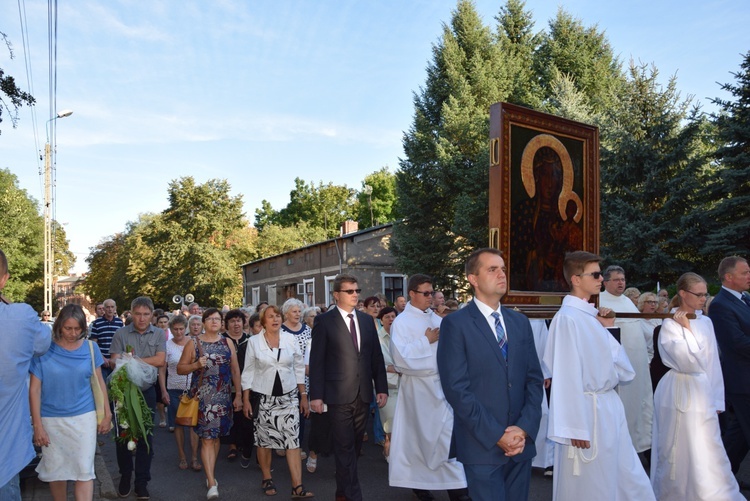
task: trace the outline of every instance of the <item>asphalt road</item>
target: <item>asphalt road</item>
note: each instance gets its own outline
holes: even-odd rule
[[[155,455],[151,468],[152,480],[148,486],[152,501],[186,500],[206,500],[205,474],[179,468],[174,436],[165,429],[155,428]],[[382,455],[382,448],[370,442],[366,442],[359,463],[359,474],[365,500],[412,501],[411,490],[388,487],[388,466]],[[238,461],[230,463],[226,460],[227,446],[222,447],[216,470],[216,477],[219,483],[220,500],[253,500],[265,499],[261,489],[261,471],[254,462],[248,469],[242,469]],[[315,493],[317,499],[333,500],[335,495],[335,470],[333,457],[318,459],[318,470],[312,475],[303,468],[303,482],[307,489]],[[285,458],[273,456],[273,476],[279,494],[271,499],[289,499],[291,483]],[[541,471],[533,471],[530,496],[530,501],[547,501],[552,499],[552,479],[543,476]],[[109,438],[101,448],[102,454],[116,489],[120,478],[115,455],[115,447]],[[438,500],[447,501],[448,497],[444,490],[432,492]],[[129,499],[135,499],[132,493]],[[188,447],[187,458],[190,453]]]

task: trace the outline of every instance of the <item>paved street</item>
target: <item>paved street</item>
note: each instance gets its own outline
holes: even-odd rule
[[[152,500],[206,500],[205,477],[203,473],[179,470],[175,444],[172,433],[158,427],[155,432],[155,449],[156,453],[152,467],[152,482],[148,485]],[[359,462],[359,471],[365,499],[376,500],[409,501],[413,499],[410,490],[388,487],[388,466],[382,456],[382,448],[368,441],[364,446],[364,453]],[[221,500],[265,499],[260,487],[261,479],[260,469],[254,464],[247,470],[242,469],[238,460],[230,464],[225,458],[227,448],[223,446],[216,472]],[[317,499],[332,500],[335,494],[334,462],[332,457],[319,459],[317,473],[309,474],[303,467],[303,482],[308,489],[315,493]],[[289,499],[291,485],[285,458],[273,456],[273,477],[279,492],[275,499]],[[531,501],[546,501],[551,499],[552,481],[535,472],[532,482]],[[118,484],[119,478],[113,444],[107,443],[102,449],[102,455],[112,477],[114,486]],[[434,493],[437,499],[443,501],[449,500],[445,491]]]
[[[172,433],[158,427],[155,431],[155,449],[156,453],[152,467],[152,481],[148,486],[153,501],[201,501],[206,499],[205,477],[203,473],[179,470],[175,444]],[[382,457],[381,448],[369,442],[364,444],[364,454],[358,463],[365,500],[413,501],[410,490],[387,487],[387,465]],[[247,470],[242,469],[238,461],[230,464],[225,458],[227,448],[223,446],[216,473],[219,484],[220,499],[228,501],[240,500],[265,499],[260,488],[261,474],[259,468],[254,464]],[[95,500],[117,498],[114,488],[119,480],[114,444],[107,438],[98,457]],[[309,475],[303,467],[303,481],[307,488],[316,494],[316,499],[333,500],[335,492],[333,457],[319,459],[317,472]],[[288,499],[291,487],[285,459],[274,455],[273,474],[279,493],[274,499]],[[552,497],[552,480],[537,471],[533,471],[529,501],[549,501]],[[51,501],[48,485],[35,479],[28,479],[23,491],[23,501]],[[750,459],[745,459],[739,476],[746,482],[750,481]],[[434,492],[438,500],[445,501],[449,498],[445,492]],[[73,499],[72,486],[69,490],[69,499]],[[742,491],[747,498],[750,492]],[[129,499],[135,499],[132,493]]]

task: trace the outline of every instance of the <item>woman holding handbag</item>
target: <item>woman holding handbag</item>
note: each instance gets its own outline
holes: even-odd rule
[[[31,414],[34,428],[34,444],[43,448],[42,458],[36,470],[40,480],[50,483],[50,490],[54,501],[65,501],[68,480],[75,481],[75,500],[80,501],[93,499],[94,460],[97,433],[106,433],[110,430],[112,417],[105,384],[101,372],[104,361],[97,344],[84,339],[87,329],[86,317],[80,305],[68,304],[60,311],[52,329],[53,342],[46,354],[31,361],[29,386]],[[97,388],[100,393],[98,399],[101,403],[98,410],[94,394]],[[97,420],[97,409],[101,418]],[[92,387],[92,382],[99,387]]]
[[[178,467],[182,470],[188,469],[188,464],[184,451],[185,433],[189,438],[192,455],[190,467],[195,471],[199,471],[203,468],[197,458],[198,450],[198,438],[192,426],[177,425],[175,421],[181,395],[190,389],[191,375],[178,375],[177,366],[180,360],[185,346],[189,343],[192,349],[192,340],[186,335],[187,325],[187,319],[181,315],[177,315],[170,320],[169,327],[173,337],[166,342],[166,366],[159,367],[159,383],[162,394],[162,399],[168,407],[167,411],[169,430],[174,432],[177,445],[179,460]]]
[[[197,394],[200,402],[199,407],[198,422],[195,430],[201,441],[201,452],[208,490],[207,499],[218,499],[218,482],[215,477],[215,468],[220,446],[219,437],[229,434],[233,422],[230,381],[235,387],[240,388],[240,371],[234,345],[220,334],[222,319],[220,311],[215,308],[207,308],[202,315],[204,333],[193,339],[194,349],[189,345],[185,348],[177,368],[177,374],[185,375],[195,372],[192,377],[191,386],[193,394]],[[233,403],[235,412],[242,409],[242,395],[238,391]]]

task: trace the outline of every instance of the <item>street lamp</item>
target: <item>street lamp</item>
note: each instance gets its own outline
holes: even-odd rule
[[[57,113],[56,117],[52,118],[46,122],[45,126],[46,132],[45,157],[45,186],[44,219],[44,310],[48,311],[52,313],[52,295],[53,280],[52,273],[54,264],[53,261],[54,257],[52,237],[51,233],[52,221],[51,216],[52,196],[51,153],[49,125],[52,121],[72,115],[73,110],[64,110]]]

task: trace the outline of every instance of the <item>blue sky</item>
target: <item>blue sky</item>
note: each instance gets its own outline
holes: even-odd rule
[[[295,177],[360,187],[363,177],[387,164],[394,171],[402,154],[401,135],[412,125],[412,95],[425,81],[425,69],[444,22],[448,22],[456,2],[444,0],[358,1],[332,0],[96,1],[59,2],[57,110],[74,109],[74,115],[57,121],[57,164],[56,219],[64,224],[77,260],[76,271],[85,271],[89,249],[142,214],[167,208],[166,188],[170,180],[191,174],[199,183],[211,178],[227,178],[235,194],[243,194],[246,214],[251,221],[262,199],[268,199],[277,210],[286,204]],[[676,72],[680,91],[712,110],[708,97],[726,97],[715,82],[731,82],[749,46],[746,23],[750,16],[750,2],[674,0],[613,2],[582,0],[561,2],[528,0],[537,31],[545,29],[560,5],[587,25],[598,24],[623,62],[633,59],[657,65],[663,81]],[[9,168],[33,197],[43,200],[42,186],[30,112],[23,107],[18,128],[12,129],[7,118],[0,125],[0,168]],[[25,0],[32,73],[41,148],[45,138],[44,123],[49,117],[46,1]],[[0,65],[28,90],[17,2],[0,2],[0,29],[13,41],[16,58],[9,61],[7,50],[0,46]],[[477,0],[476,5],[486,24],[494,26],[494,17],[505,2]]]

